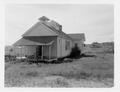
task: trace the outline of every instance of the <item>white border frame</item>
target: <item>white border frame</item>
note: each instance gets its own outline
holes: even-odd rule
[[[1,34],[0,39],[1,37],[0,42],[0,82],[1,92],[3,91],[16,92],[27,91],[31,92],[36,91],[47,91],[51,92],[56,91],[68,91],[72,92],[73,91],[79,91],[92,92],[96,92],[111,91],[109,92],[119,91],[120,85],[120,59],[119,61],[120,53],[120,47],[119,49],[120,45],[120,0],[65,0],[67,1],[63,0],[22,0],[24,1],[20,0],[5,0],[0,3],[0,12],[1,10],[0,19],[1,17],[0,26],[1,24],[0,29]],[[114,62],[115,68],[114,67],[115,71],[115,77],[114,81],[115,79],[114,87],[110,88],[4,88],[4,43],[5,45],[4,39],[5,23],[5,5],[7,4],[114,4],[114,33],[115,49],[115,58]]]

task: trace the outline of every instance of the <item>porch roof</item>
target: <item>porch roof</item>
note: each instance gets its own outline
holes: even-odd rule
[[[17,42],[12,45],[15,46],[31,46],[44,45],[50,45],[55,41],[52,41],[48,43],[42,43],[30,40],[29,39],[21,38],[21,39],[17,41]]]

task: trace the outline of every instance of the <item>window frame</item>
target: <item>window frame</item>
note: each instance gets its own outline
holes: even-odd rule
[[[70,50],[70,42],[71,41],[67,40],[65,42],[65,50]]]

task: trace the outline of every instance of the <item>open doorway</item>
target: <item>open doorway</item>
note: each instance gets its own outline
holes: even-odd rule
[[[38,57],[41,58],[42,54],[42,46],[37,46],[36,49],[36,55],[37,59]]]

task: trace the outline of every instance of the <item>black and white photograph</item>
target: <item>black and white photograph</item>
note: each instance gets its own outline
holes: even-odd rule
[[[110,88],[114,87],[114,4],[7,4],[5,7],[5,45],[4,49],[5,53],[4,58],[4,87],[17,87],[50,88]]]

